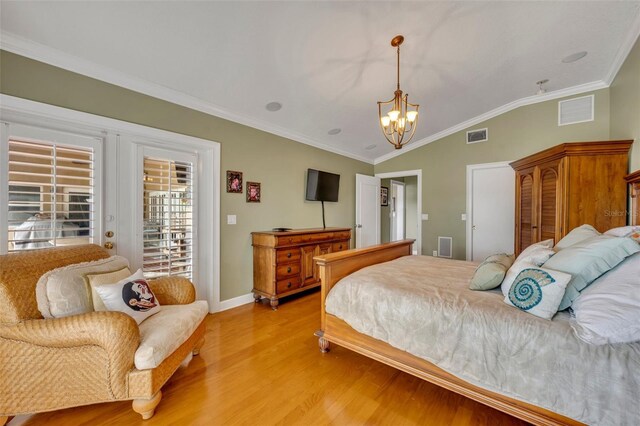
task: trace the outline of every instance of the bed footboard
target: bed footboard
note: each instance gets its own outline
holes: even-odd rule
[[[390,261],[403,256],[411,255],[412,251],[412,246],[415,240],[409,239],[359,249],[355,249],[314,257],[318,265],[321,282],[321,329],[317,334],[321,339],[320,347],[325,353],[328,349],[328,344],[323,348],[321,335],[325,328],[326,317],[325,308],[325,300],[330,290],[339,280],[352,273],[367,266]]]

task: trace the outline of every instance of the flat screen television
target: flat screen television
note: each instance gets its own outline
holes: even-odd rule
[[[306,200],[311,201],[320,201],[337,202],[338,200],[340,175],[308,168],[307,177]]]

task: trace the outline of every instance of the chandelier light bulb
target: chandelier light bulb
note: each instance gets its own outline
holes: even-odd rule
[[[388,127],[391,121],[391,120],[389,116],[385,116],[381,117],[381,122],[383,127]]]
[[[410,111],[406,113],[406,116],[409,123],[413,123],[416,120],[418,113],[417,111]]]
[[[389,117],[391,121],[397,121],[400,114],[400,112],[396,110],[391,110],[393,111],[389,111],[388,116]]]

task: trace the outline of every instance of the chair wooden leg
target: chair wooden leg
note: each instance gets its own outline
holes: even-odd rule
[[[162,393],[160,389],[156,394],[149,399],[137,399],[133,400],[132,405],[133,410],[141,415],[144,421],[145,420],[149,419],[154,415],[155,409],[160,402],[162,397]]]
[[[201,349],[204,343],[205,339],[203,336],[196,344],[192,352],[193,355],[195,356],[199,355]]]
[[[4,416],[0,416],[0,426],[3,426],[9,422],[13,417]]]

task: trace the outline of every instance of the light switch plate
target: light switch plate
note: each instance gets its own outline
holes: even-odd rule
[[[467,216],[464,212],[462,215],[461,213],[461,219],[462,221],[466,221],[467,220]]]
[[[235,225],[237,223],[236,220],[236,215],[227,215],[227,224],[230,225]]]
[[[426,213],[423,213],[421,216],[422,220],[424,221],[428,221],[429,217],[430,216]]]

